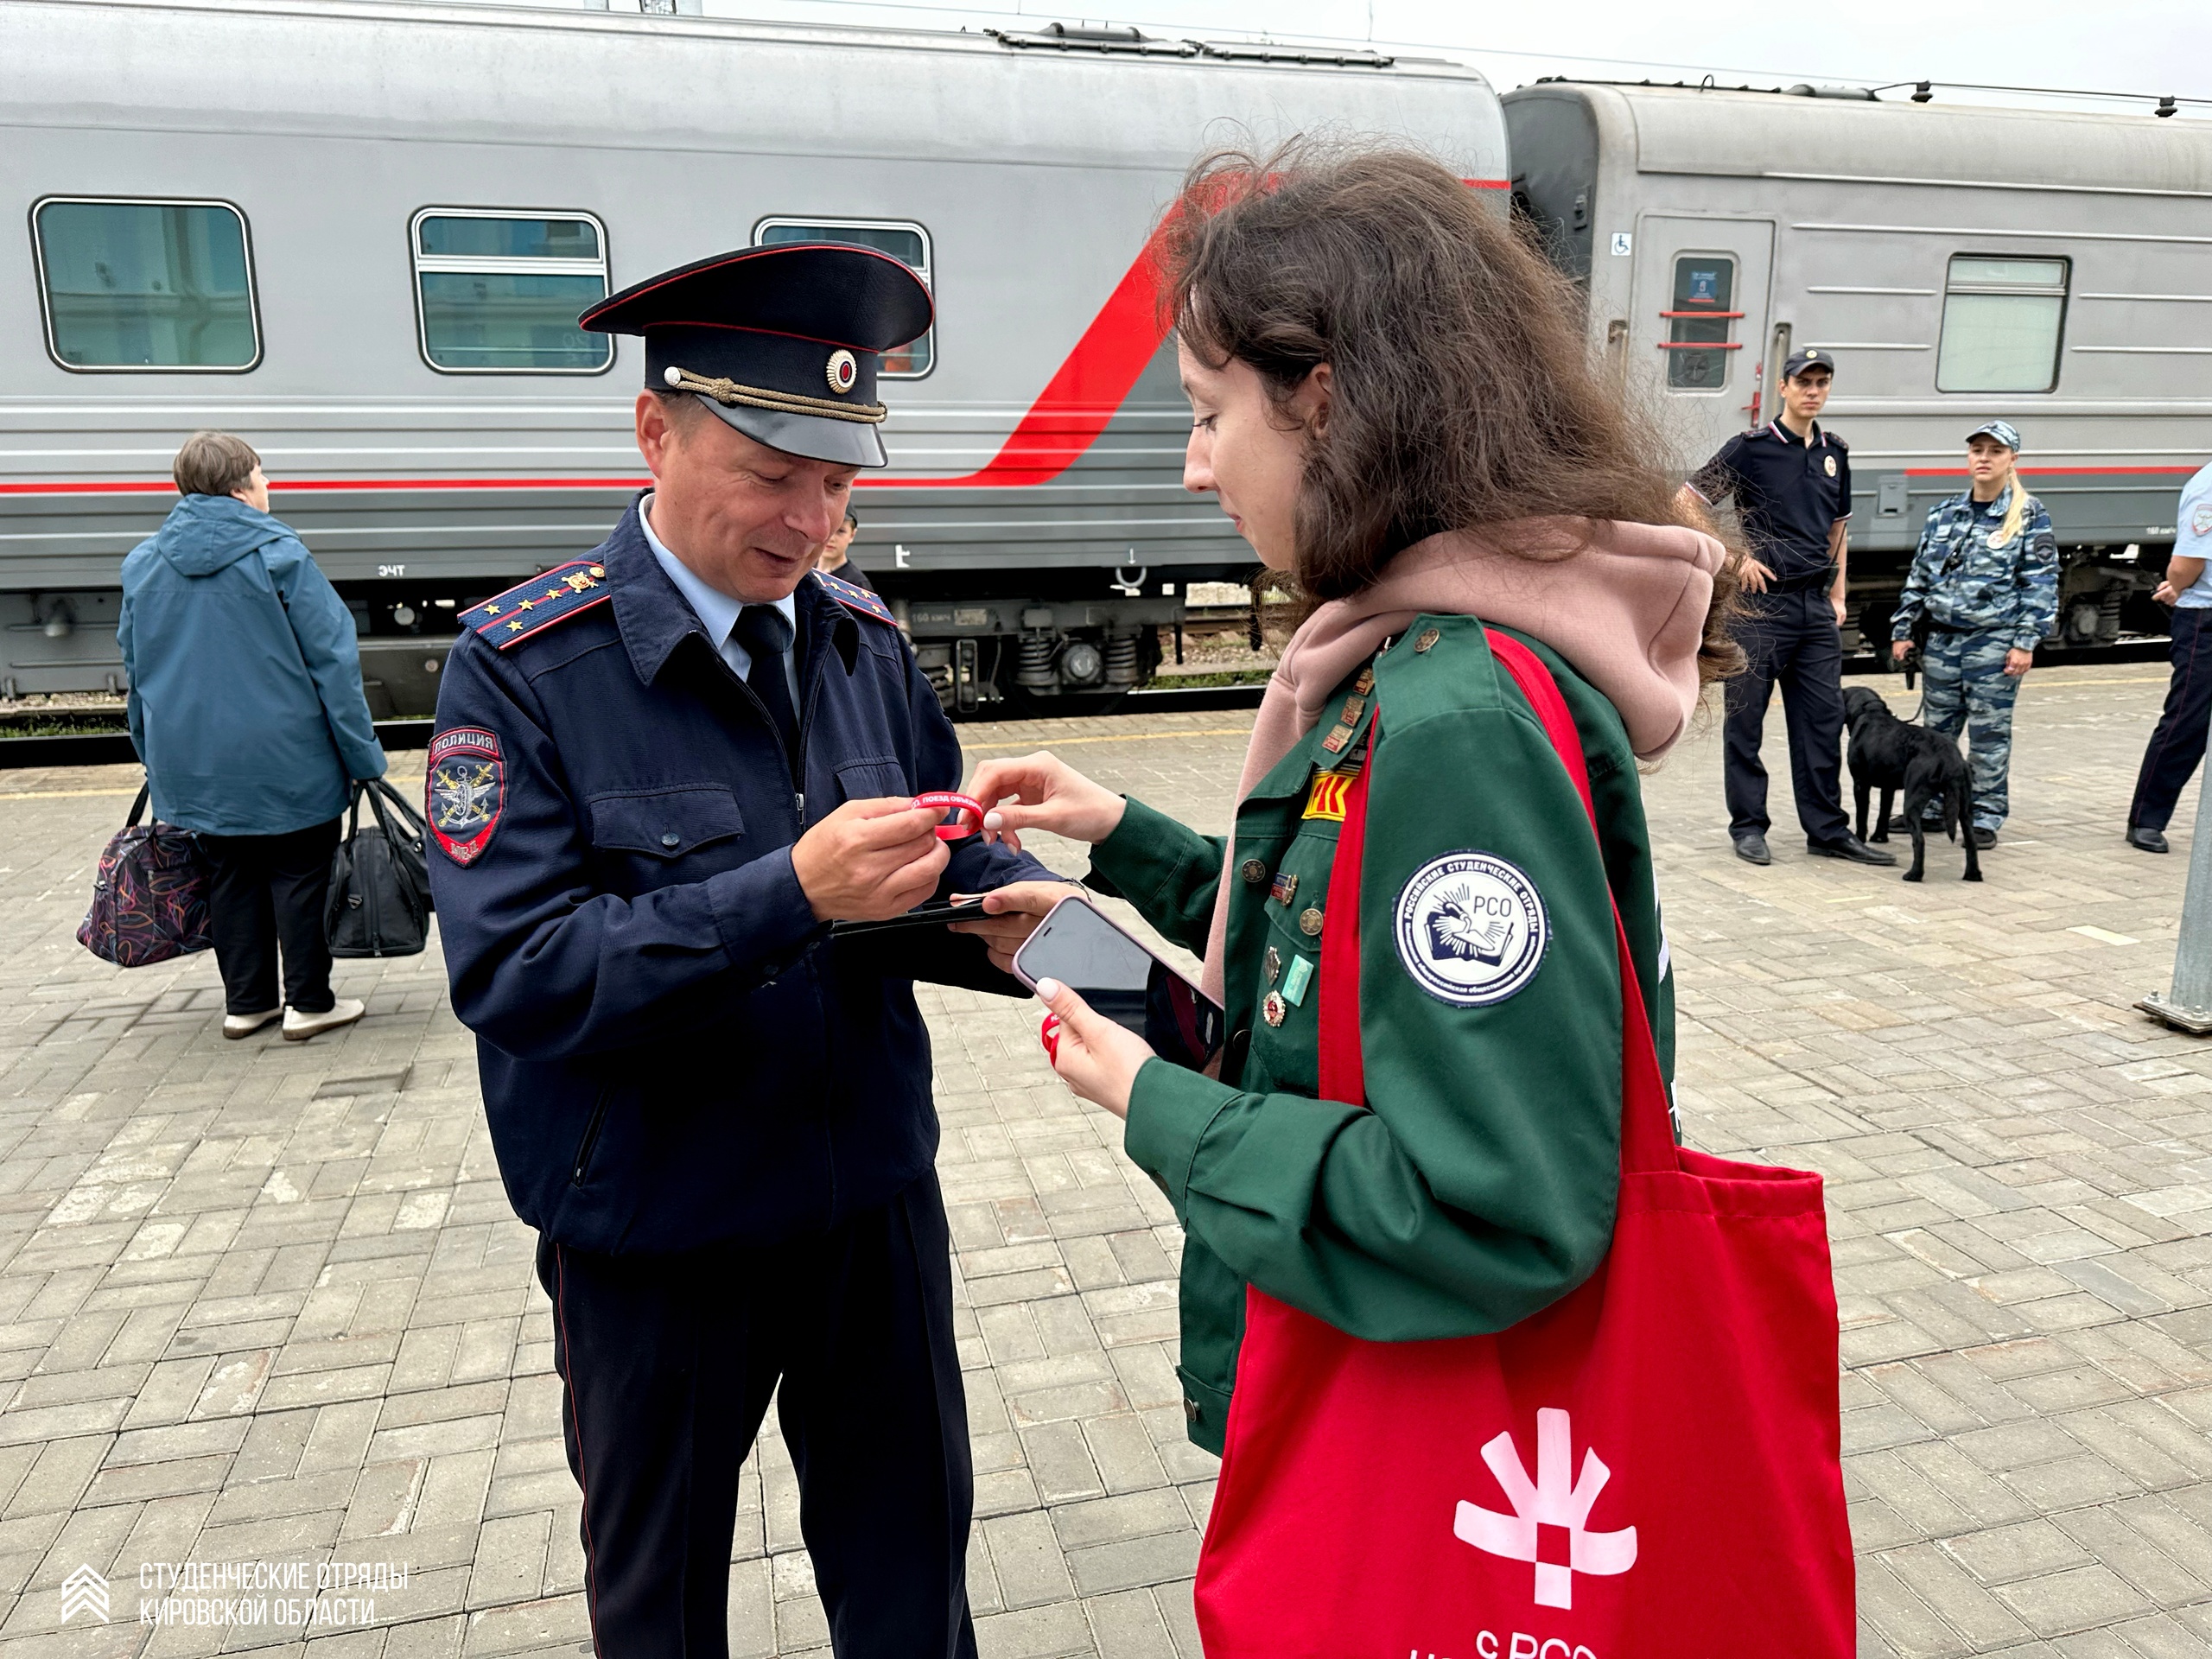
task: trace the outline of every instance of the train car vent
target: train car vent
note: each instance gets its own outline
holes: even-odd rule
[[[1392,56],[1359,48],[1348,49],[1268,43],[1208,41],[1196,43],[1203,55],[1230,60],[1288,63],[1342,67],[1388,67],[1395,61]]]
[[[983,31],[1004,46],[1017,49],[1040,49],[1148,56],[1195,57],[1201,51],[1197,43],[1185,41],[1167,41],[1147,36],[1132,26],[1071,26],[1056,22],[1033,32],[991,29]]]

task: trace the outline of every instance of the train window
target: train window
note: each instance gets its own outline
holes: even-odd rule
[[[1672,391],[1714,391],[1725,389],[1729,380],[1730,353],[1741,348],[1732,339],[1734,323],[1743,314],[1733,307],[1735,260],[1725,255],[1690,254],[1675,258],[1669,308],[1662,315],[1669,323],[1667,386]]]
[[[1936,380],[1939,391],[2045,391],[2055,387],[2069,271],[2068,260],[1960,255],[1949,259]]]
[[[781,218],[770,218],[756,225],[753,238],[755,246],[806,242],[840,243],[870,248],[899,258],[915,270],[925,285],[933,286],[930,233],[919,224],[904,221]],[[884,378],[918,378],[928,374],[934,364],[934,328],[910,345],[884,354],[878,373]]]
[[[579,213],[522,214],[493,210],[437,207],[419,211],[410,230],[416,285],[421,351],[430,367],[447,373],[598,373],[612,365],[613,337],[579,329],[576,317],[608,292],[605,234],[596,218]]]
[[[33,238],[50,354],[64,368],[81,372],[245,372],[257,365],[260,352],[246,220],[229,202],[47,198],[33,207]]]

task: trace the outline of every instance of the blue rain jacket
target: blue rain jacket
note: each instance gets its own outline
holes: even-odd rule
[[[128,728],[149,779],[155,817],[187,829],[222,836],[283,834],[333,820],[347,808],[350,779],[382,776],[386,766],[362,689],[354,620],[289,526],[231,496],[187,495],[175,506],[159,531],[125,557],[118,639],[129,682]]]

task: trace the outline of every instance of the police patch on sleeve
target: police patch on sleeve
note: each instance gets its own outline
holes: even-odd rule
[[[1544,903],[1532,881],[1513,863],[1491,854],[1464,849],[1432,859],[1409,878],[1398,897],[1393,922],[1397,952],[1408,974],[1429,995],[1454,1006],[1473,1007],[1499,1003],[1521,991],[1538,972],[1551,935]]]
[[[428,757],[426,814],[432,833],[442,850],[456,863],[467,868],[482,855],[493,835],[504,807],[505,785],[504,764],[497,736],[487,729],[461,727],[438,733],[432,739]]]

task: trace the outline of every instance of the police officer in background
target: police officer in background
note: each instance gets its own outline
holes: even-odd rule
[[[852,584],[873,590],[874,584],[857,563],[849,557],[849,550],[860,525],[856,514],[849,509],[839,525],[818,550],[816,569]]]
[[[2146,747],[2128,814],[2126,837],[2128,845],[2146,853],[2165,855],[2171,849],[2164,833],[2180,794],[2204,755],[2212,723],[2212,464],[2206,465],[2185,484],[2180,499],[2175,541],[2164,579],[2152,597],[2172,608],[2169,652],[2172,671],[2162,715]]]
[[[1872,865],[1893,865],[1894,855],[1867,846],[1851,832],[1840,803],[1841,650],[1851,486],[1847,446],[1816,421],[1832,387],[1833,359],[1823,351],[1810,349],[1791,354],[1783,366],[1782,412],[1770,423],[1733,437],[1685,484],[1684,505],[1695,514],[1732,497],[1751,555],[1743,569],[1744,607],[1736,633],[1748,659],[1746,671],[1726,687],[1724,732],[1726,796],[1736,855],[1756,865],[1770,864],[1767,773],[1759,754],[1764,714],[1776,683],[1782,688],[1796,811],[1811,854]]]
[[[879,356],[930,326],[928,293],[902,263],[855,247],[792,245],[728,253],[640,283],[584,315],[584,328],[645,336],[635,435],[654,480],[598,549],[467,612],[442,688],[428,773],[434,888],[456,1013],[477,1034],[485,1108],[508,1197],[539,1236],[537,1270],[551,1301],[568,1457],[582,1491],[588,1598],[597,1653],[617,1659],[721,1656],[740,1473],[772,1392],[801,1484],[801,1522],[839,1659],[974,1655],[964,1573],[972,1496],[968,1430],[952,1325],[947,1222],[932,1164],[938,1137],[916,977],[1022,995],[1002,965],[1034,915],[995,917],[962,937],[938,925],[855,934],[834,924],[896,917],[926,900],[1046,876],[1035,861],[976,838],[949,843],[914,794],[957,785],[962,759],[936,696],[879,598],[811,569],[861,467],[885,464],[874,383]]]

